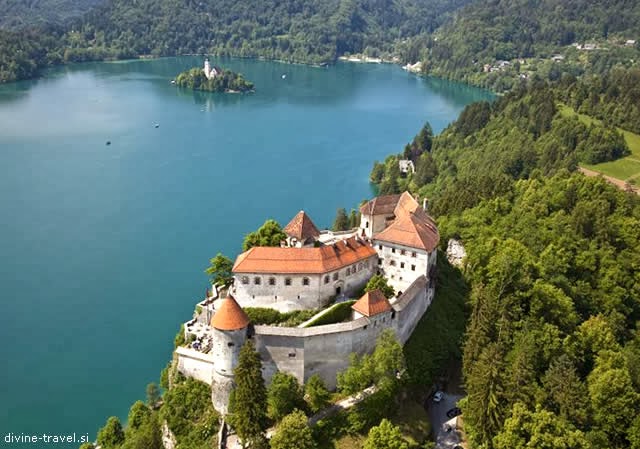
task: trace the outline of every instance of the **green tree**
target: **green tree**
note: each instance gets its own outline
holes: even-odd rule
[[[120,449],[163,449],[162,434],[160,425],[158,419],[157,412],[146,416],[139,427],[131,431],[127,427],[126,440]]]
[[[95,449],[95,445],[92,443],[86,442],[88,443],[82,443],[84,444],[80,445],[79,449]]]
[[[210,260],[210,266],[205,271],[210,277],[213,284],[220,286],[226,286],[230,285],[233,279],[233,275],[232,271],[233,265],[233,261],[219,252],[215,257]]]
[[[557,359],[553,361],[543,378],[544,391],[547,393],[550,403],[555,411],[564,419],[577,425],[586,425],[588,416],[588,394],[585,386],[581,381],[575,368],[569,357],[564,354]]]
[[[270,384],[267,389],[267,404],[268,416],[273,420],[277,422],[297,408],[301,408],[304,406],[303,391],[296,378],[290,374],[282,372],[277,372],[273,377]]]
[[[594,370],[588,375],[588,388],[592,406],[594,420],[609,436],[611,440],[621,445],[624,441],[621,429],[629,428],[633,419],[640,413],[640,395],[634,390],[624,356],[620,352],[608,351],[602,351],[596,359]]]
[[[375,160],[374,165],[372,171],[370,175],[370,181],[375,184],[379,184],[382,180],[384,176],[385,172],[385,165],[376,161]]]
[[[333,231],[345,231],[349,229],[349,219],[346,212],[345,208],[338,208],[337,210],[335,219],[332,228]]]
[[[307,422],[307,418],[303,412],[299,410],[295,410],[290,414],[286,415],[279,424],[274,435],[271,439],[270,446],[273,449],[315,449],[317,445],[314,439],[313,434]]]
[[[378,289],[382,292],[385,297],[389,299],[393,297],[395,294],[393,287],[389,286],[386,278],[382,275],[373,275],[365,286],[365,291],[368,292]]]
[[[259,355],[255,349],[252,341],[248,340],[241,349],[237,365],[234,371],[234,376],[236,385],[231,419],[231,423],[243,443],[252,445],[261,441],[264,437],[264,433],[268,426],[267,411],[267,392],[261,370],[262,365]]]
[[[494,436],[501,430],[503,422],[503,414],[506,409],[502,406],[505,399],[505,389],[504,358],[501,348],[495,343],[491,343],[482,351],[478,360],[470,370],[465,380],[467,387],[468,395],[467,406],[463,408],[465,419],[476,432],[473,436],[476,444],[488,444]]]
[[[147,403],[150,408],[154,409],[161,398],[161,394],[159,389],[157,385],[152,382],[147,385],[146,390]]]
[[[117,417],[113,416],[107,419],[106,425],[99,430],[97,437],[97,444],[105,449],[117,448],[119,446],[125,441],[125,435],[120,421]]]
[[[329,403],[331,396],[324,383],[318,374],[313,374],[308,380],[305,386],[305,398],[310,410],[315,413],[325,408]]]
[[[395,426],[387,419],[383,419],[378,426],[375,426],[370,429],[363,449],[406,449],[409,447],[403,438],[399,427]]]
[[[130,430],[135,430],[139,428],[146,420],[150,416],[151,412],[149,408],[143,402],[138,400],[134,403],[130,409],[127,420],[127,432]]]
[[[268,219],[258,230],[251,233],[246,236],[243,242],[243,251],[246,251],[255,246],[262,246],[279,247],[281,241],[286,240],[286,236],[278,222],[272,219]]]
[[[349,228],[351,229],[356,228],[359,226],[360,222],[360,218],[359,213],[355,211],[357,210],[352,209],[349,216]]]
[[[505,421],[504,428],[493,440],[493,448],[498,449],[510,449],[519,448],[542,449],[591,449],[591,445],[585,435],[568,422],[548,411],[538,407],[535,412],[531,412],[521,403],[516,403],[513,408],[511,416]]]
[[[640,414],[633,421],[627,432],[627,438],[630,444],[630,449],[640,449]]]

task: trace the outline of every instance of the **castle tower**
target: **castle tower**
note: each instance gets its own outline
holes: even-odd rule
[[[210,78],[211,70],[210,63],[208,58],[205,58],[204,65],[204,73],[206,78],[208,79]]]
[[[250,319],[232,296],[228,295],[217,308],[211,322],[213,343],[212,352],[214,356],[214,370],[212,382],[212,399],[215,410],[223,414],[228,413],[228,407],[229,397],[234,385],[233,380],[233,371],[237,365],[240,351],[246,341]]]

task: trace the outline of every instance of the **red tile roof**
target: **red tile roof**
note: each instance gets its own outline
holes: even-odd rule
[[[395,208],[400,198],[401,194],[395,194],[393,195],[385,195],[376,197],[366,203],[360,207],[360,212],[365,215],[393,214]]]
[[[229,331],[234,330],[238,330],[246,327],[250,323],[250,319],[233,297],[229,295],[220,302],[210,322],[211,327],[220,330],[225,330]]]
[[[439,242],[439,233],[434,221],[421,207],[412,212],[401,215],[395,219],[393,223],[381,232],[373,236],[373,240],[399,244],[418,249],[422,249],[431,252],[436,248]]]
[[[389,215],[393,214],[397,216],[403,213],[413,212],[419,207],[418,203],[409,192],[406,191],[401,194],[379,196],[367,202],[360,208],[360,212],[365,215]]]
[[[357,302],[352,305],[352,309],[367,317],[373,316],[390,310],[392,309],[391,305],[388,300],[379,289],[378,289],[365,293]]]
[[[233,273],[265,273],[298,274],[321,274],[337,270],[352,264],[369,258],[377,254],[373,248],[365,242],[353,237],[347,240],[340,241],[331,245],[309,248],[256,247],[254,247],[239,255],[236,260],[233,269]]]
[[[300,211],[285,227],[283,230],[289,237],[294,237],[300,241],[304,241],[310,238],[316,238],[321,234],[311,219],[304,211]]]

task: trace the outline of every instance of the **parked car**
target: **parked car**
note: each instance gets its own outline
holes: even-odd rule
[[[434,395],[433,396],[433,401],[437,403],[438,403],[443,399],[444,395],[445,394],[441,391],[436,391]]]
[[[452,418],[461,414],[462,412],[460,408],[458,407],[454,407],[446,412],[447,417]]]

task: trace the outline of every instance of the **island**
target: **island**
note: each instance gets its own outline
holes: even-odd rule
[[[195,67],[179,74],[174,81],[177,86],[198,90],[214,92],[237,93],[254,91],[254,84],[246,80],[242,75],[229,70],[224,70],[218,67],[211,66],[208,59],[205,59],[204,68]]]

